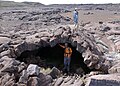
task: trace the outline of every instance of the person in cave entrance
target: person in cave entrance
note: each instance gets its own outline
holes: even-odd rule
[[[72,52],[72,47],[71,49],[68,45],[68,43],[64,43],[66,44],[64,46],[59,44],[60,46],[61,47],[65,49],[64,52],[64,66],[63,71],[66,71],[66,69],[69,74],[70,70],[70,64]]]

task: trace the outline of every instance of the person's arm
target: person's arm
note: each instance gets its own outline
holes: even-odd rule
[[[60,47],[65,48],[65,46],[59,44]]]
[[[72,49],[70,47],[70,53],[72,56]]]

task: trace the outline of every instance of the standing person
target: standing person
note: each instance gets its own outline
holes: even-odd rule
[[[70,70],[70,62],[71,60],[72,50],[69,46],[68,48],[68,43],[65,43],[65,46],[59,44],[60,46],[61,47],[65,49],[64,52],[64,68],[62,69],[67,70],[68,74]]]
[[[78,12],[76,7],[73,13],[73,17],[75,28],[78,28]]]

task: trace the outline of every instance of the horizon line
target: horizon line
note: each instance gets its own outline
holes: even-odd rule
[[[59,3],[47,4],[41,3],[42,2],[29,1],[21,1],[23,2],[18,1],[14,1],[10,0],[10,2],[18,2],[19,3],[28,2],[39,3],[43,4],[44,5],[69,5],[69,4],[73,5],[84,4],[82,5],[87,4],[85,5],[90,4],[120,4],[120,3],[77,3],[79,4],[75,3],[63,3],[65,4]],[[0,0],[1,1],[8,1],[9,2],[8,0]]]

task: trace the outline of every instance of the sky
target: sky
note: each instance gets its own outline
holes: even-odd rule
[[[109,3],[120,3],[120,0],[6,0],[9,1],[21,2],[26,1],[35,2],[39,2],[47,5],[50,4],[87,4],[92,3],[96,4]]]

